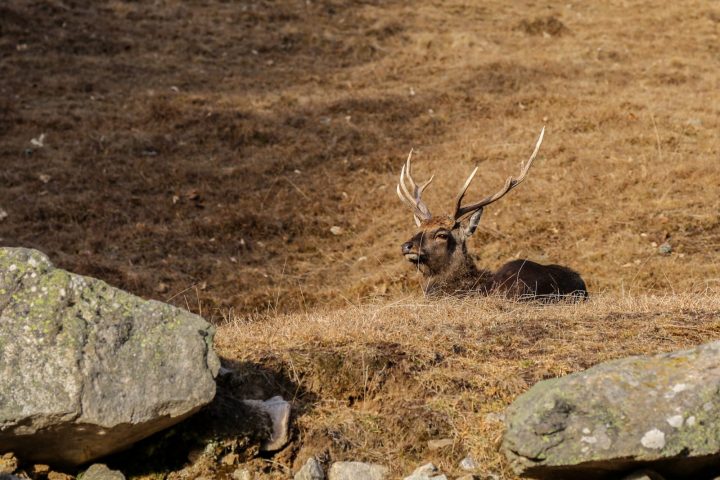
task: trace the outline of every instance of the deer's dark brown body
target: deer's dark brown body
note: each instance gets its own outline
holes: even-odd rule
[[[497,294],[512,298],[533,298],[551,300],[567,297],[576,298],[585,298],[587,294],[586,286],[579,274],[569,268],[558,265],[543,265],[527,260],[515,260],[505,264],[495,272],[478,268],[467,251],[466,241],[468,237],[467,229],[448,218],[434,218],[421,224],[419,231],[407,242],[402,245],[402,251],[406,258],[423,273],[423,291],[429,295],[438,295]]]
[[[424,281],[423,290],[428,295],[498,294],[513,298],[527,299],[556,300],[563,298],[582,299],[587,298],[587,290],[584,282],[578,273],[566,267],[558,265],[543,265],[527,260],[515,260],[505,264],[495,272],[478,268],[467,251],[466,241],[476,230],[485,206],[498,200],[521,182],[525,177],[538,151],[543,137],[542,132],[534,152],[518,178],[509,178],[501,191],[472,205],[461,206],[464,195],[477,170],[471,174],[457,198],[455,214],[447,217],[433,217],[421,199],[421,195],[432,179],[419,186],[413,181],[410,171],[410,156],[402,170],[398,193],[401,199],[412,207],[418,230],[410,240],[402,245],[402,254],[422,272]],[[406,180],[411,185],[409,190],[406,184]]]

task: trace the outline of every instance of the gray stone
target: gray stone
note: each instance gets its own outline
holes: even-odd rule
[[[282,449],[290,440],[289,433],[291,410],[291,404],[279,396],[275,396],[265,401],[257,400],[245,400],[242,402],[264,413],[270,418],[272,425],[272,432],[270,438],[261,445],[261,450],[271,452]]]
[[[477,464],[472,456],[468,455],[460,461],[459,466],[462,470],[468,471],[472,471],[477,469],[478,468]]]
[[[242,468],[237,468],[231,475],[232,479],[235,480],[253,480],[253,476],[252,476],[251,472],[246,469]]]
[[[432,463],[427,463],[415,469],[411,475],[404,478],[404,480],[447,480],[447,477],[443,474],[440,473],[438,468]]]
[[[591,369],[561,378],[540,382],[516,400],[508,410],[507,430],[503,443],[503,450],[517,474],[536,478],[616,478],[622,473],[638,468],[649,468],[668,478],[696,478],[709,467],[720,462],[720,342],[713,342],[693,349],[648,357],[630,357],[597,365]]]
[[[119,471],[110,469],[104,464],[93,464],[81,475],[81,480],[125,480],[125,476]]]
[[[212,400],[215,394],[215,378],[220,362],[212,349],[213,328],[200,317],[163,303],[144,300],[94,279],[73,274],[54,267],[45,255],[37,251],[17,248],[0,248],[0,385],[0,451],[14,451],[23,461],[64,465],[78,465],[125,448],[137,441],[184,419]]]
[[[622,480],[665,480],[662,476],[652,471],[646,470],[640,470],[622,478]]]
[[[332,464],[328,473],[328,480],[385,480],[389,474],[389,470],[385,467],[380,465],[360,462],[336,462]]]
[[[323,470],[322,465],[316,457],[310,457],[300,470],[294,475],[294,480],[325,480],[325,474]]]
[[[427,463],[420,466],[413,471],[412,475],[433,475],[439,471],[437,467],[432,463]]]

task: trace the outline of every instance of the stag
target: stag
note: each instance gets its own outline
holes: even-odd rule
[[[418,229],[411,239],[402,244],[402,254],[423,273],[423,289],[426,295],[436,295],[499,294],[510,298],[556,300],[564,298],[579,299],[588,297],[585,283],[577,272],[561,265],[543,265],[527,260],[516,260],[508,262],[495,272],[477,267],[467,250],[467,241],[476,231],[485,207],[501,199],[524,180],[540,148],[544,134],[543,127],[531,157],[522,167],[519,177],[509,177],[498,192],[474,203],[463,205],[463,199],[479,167],[474,169],[463,185],[455,200],[455,212],[450,216],[432,216],[427,206],[421,198],[423,192],[433,180],[434,176],[420,185],[413,180],[411,170],[412,150],[401,170],[397,193],[401,200],[412,209]]]

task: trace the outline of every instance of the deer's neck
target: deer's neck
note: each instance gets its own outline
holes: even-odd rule
[[[465,293],[476,292],[488,293],[490,287],[492,276],[492,272],[477,267],[467,251],[462,251],[457,255],[453,255],[450,262],[442,270],[434,272],[430,270],[424,274],[424,278],[425,282],[424,289],[426,295],[456,295]]]

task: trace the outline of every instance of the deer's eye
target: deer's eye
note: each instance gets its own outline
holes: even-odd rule
[[[445,240],[449,239],[448,238],[448,233],[446,232],[437,232],[435,236],[436,239]]]

